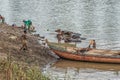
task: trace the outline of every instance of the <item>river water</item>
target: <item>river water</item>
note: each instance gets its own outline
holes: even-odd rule
[[[73,31],[74,32],[81,33],[83,38],[84,37],[88,39],[87,40],[83,40],[82,43],[76,44],[80,47],[87,47],[90,39],[95,39],[97,44],[97,48],[104,49],[120,50],[120,28],[119,30],[120,24],[120,0],[0,0],[0,14],[4,16],[8,24],[16,24],[19,26],[23,24],[22,21],[24,19],[28,19],[32,20],[33,24],[35,27],[37,31],[36,33],[38,33],[43,36],[46,36],[49,40],[54,41],[56,40],[52,38],[55,35],[54,30],[58,29],[59,28],[65,30]],[[102,80],[119,80],[120,76],[119,73],[119,69],[117,74],[113,71],[109,71],[109,69],[105,70],[104,69],[105,66],[107,66],[107,65],[103,65],[103,69],[102,71],[98,69],[89,67],[88,68],[83,66],[81,71],[81,66],[77,66],[79,67],[76,71],[76,66],[75,69],[72,69],[75,73],[72,75],[78,77],[82,77],[79,79],[75,78],[78,80],[97,80],[95,79]],[[57,72],[61,75],[65,73],[63,72],[59,72],[55,67],[56,72],[54,73],[54,71],[50,73],[52,73],[57,74]],[[69,69],[69,65],[67,68],[60,67],[60,68],[65,69],[67,69],[68,73],[71,69]],[[86,63],[79,63],[82,65],[86,65]],[[71,62],[67,62],[68,64]],[[88,65],[92,65],[92,64],[88,64]],[[60,80],[62,80],[61,78],[60,76]],[[74,80],[74,78],[70,79]],[[115,67],[119,68],[118,66]],[[94,65],[98,65],[96,64],[94,64]],[[72,62],[75,63],[77,62]],[[62,67],[62,62],[61,65]]]
[[[82,62],[73,61],[67,60],[60,60],[56,62],[50,65],[49,65],[45,68],[44,69],[44,74],[45,74],[51,78],[51,80],[120,80],[120,65],[116,64],[110,64],[98,63]]]

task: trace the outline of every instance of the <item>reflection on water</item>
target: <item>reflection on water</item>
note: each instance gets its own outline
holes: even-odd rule
[[[46,36],[49,40],[54,41],[56,40],[50,38],[55,37],[55,33],[53,31],[56,29],[60,28],[64,30],[69,30],[75,32],[81,33],[82,37],[86,37],[88,39],[81,42],[83,43],[77,44],[80,47],[84,47],[88,46],[88,43],[90,39],[95,39],[97,44],[97,48],[103,49],[107,49],[120,50],[120,4],[120,0],[0,0],[0,14],[4,16],[7,23],[12,24],[14,23],[21,26],[23,18],[24,19],[31,19],[33,22],[33,24],[36,28],[38,34],[39,32],[41,36],[42,35]],[[54,75],[51,76],[58,77],[59,77],[59,80],[64,80],[64,78],[67,78],[67,80],[119,80],[120,76],[119,65],[107,64],[99,64],[79,62],[65,61],[59,61],[55,63],[50,67],[46,68],[49,73]],[[54,34],[49,34],[52,33]]]
[[[87,68],[96,69],[103,70],[107,70],[120,71],[120,65],[118,64],[111,64],[99,63],[85,62],[74,61],[66,60],[60,60],[56,62],[50,67],[63,68],[64,68],[64,69],[69,67],[78,69]],[[62,65],[61,66],[61,64],[62,64]]]
[[[51,66],[44,69],[44,74],[48,75],[49,77],[50,75],[51,80],[57,80],[55,79],[60,80],[120,80],[120,65],[118,64],[112,64],[96,63],[82,62],[72,61],[64,60],[60,60],[56,62],[51,65]]]

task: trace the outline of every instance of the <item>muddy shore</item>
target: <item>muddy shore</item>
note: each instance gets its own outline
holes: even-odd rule
[[[24,51],[24,50],[21,51],[19,50],[22,45],[20,39],[19,41],[19,37],[23,34],[23,29],[18,27],[13,27],[7,24],[4,24],[0,23],[0,58],[7,58],[7,55],[10,54],[12,60],[14,61],[26,63],[30,65],[33,65],[43,67],[50,62],[54,61],[55,59],[56,61],[56,58],[50,55],[50,50],[47,48],[45,48],[39,44],[38,39],[39,38],[33,35],[34,34],[27,33],[28,41],[28,50]]]

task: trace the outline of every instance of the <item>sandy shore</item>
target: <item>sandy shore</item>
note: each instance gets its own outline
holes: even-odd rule
[[[10,54],[12,58],[13,61],[15,61],[27,63],[31,65],[33,65],[43,67],[50,62],[56,59],[54,57],[50,55],[50,50],[46,48],[45,48],[39,44],[38,39],[39,38],[33,35],[28,33],[27,35],[28,37],[28,50],[24,51],[24,50],[21,51],[19,50],[22,45],[20,40],[18,38],[22,35],[23,31],[23,29],[21,28],[13,27],[7,24],[4,24],[0,23],[0,37],[1,35],[0,42],[0,58],[7,58],[7,54]]]

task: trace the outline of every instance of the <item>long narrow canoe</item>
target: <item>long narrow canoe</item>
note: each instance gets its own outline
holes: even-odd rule
[[[56,45],[53,46],[49,45],[51,50],[57,55],[62,58],[69,59],[70,60],[83,61],[96,62],[111,63],[120,63],[120,51],[118,50],[109,50],[99,49],[95,49],[81,48],[79,50],[74,47],[69,47],[63,48],[65,47],[59,47]]]

